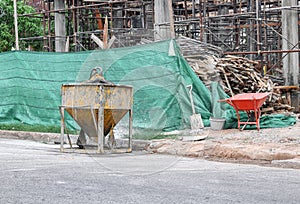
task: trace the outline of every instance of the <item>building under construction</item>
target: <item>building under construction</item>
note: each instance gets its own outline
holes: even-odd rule
[[[43,36],[20,37],[20,41],[40,41],[44,46],[44,51],[53,51],[57,52],[91,50],[96,49],[128,46],[182,36],[188,37],[204,45],[209,44],[221,48],[223,54],[236,55],[259,61],[262,72],[271,74],[284,73],[286,85],[298,85],[299,62],[298,33],[299,9],[298,0],[172,0],[113,0],[109,1],[101,0],[26,0],[25,2],[37,8],[35,13],[25,15],[38,18],[43,22],[44,30]]]

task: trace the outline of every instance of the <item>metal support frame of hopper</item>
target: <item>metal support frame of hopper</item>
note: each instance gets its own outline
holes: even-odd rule
[[[133,89],[131,86],[96,83],[75,83],[73,84],[66,84],[61,86],[62,104],[60,107],[61,119],[61,130],[60,147],[61,151],[64,151],[64,145],[65,113],[66,110],[88,136],[96,139],[98,148],[97,153],[104,153],[104,147],[105,137],[126,114],[129,113],[129,139],[127,152],[132,152],[132,115],[133,93]]]

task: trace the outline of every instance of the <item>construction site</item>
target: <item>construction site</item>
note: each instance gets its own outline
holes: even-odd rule
[[[21,1],[35,8],[35,12],[16,15],[17,19],[28,18],[38,19],[44,29],[41,36],[31,36],[24,32],[20,32],[16,42],[28,45],[26,50],[14,50],[0,53],[0,94],[3,98],[0,103],[0,127],[3,137],[34,140],[59,144],[61,152],[75,152],[90,146],[98,146],[97,153],[102,153],[123,147],[129,152],[133,150],[144,150],[151,153],[173,154],[181,156],[244,161],[251,160],[271,164],[275,161],[294,159],[299,163],[299,51],[299,2],[295,0],[151,0],[25,0]],[[42,45],[40,50],[34,50],[30,43]],[[18,132],[25,130],[30,132]]]
[[[299,0],[89,0],[0,0],[0,144],[1,166],[0,203],[75,203],[79,200],[84,203],[299,203],[300,138],[299,87],[299,6]]]

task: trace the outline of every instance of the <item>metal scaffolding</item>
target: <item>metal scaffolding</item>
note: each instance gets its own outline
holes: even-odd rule
[[[69,51],[74,51],[91,50],[99,48],[99,47],[91,38],[92,33],[100,39],[103,39],[105,18],[108,17],[108,31],[110,37],[115,36],[116,39],[113,44],[113,47],[130,46],[137,44],[142,38],[153,40],[153,2],[150,0],[139,1],[141,0],[130,1],[124,0],[109,1],[97,0],[65,0],[64,3],[63,8],[55,8],[55,0],[27,0],[27,4],[34,5],[37,9],[36,13],[21,15],[18,17],[29,16],[41,19],[44,28],[44,32],[43,36],[35,36],[27,38],[22,38],[19,40],[39,40],[43,42],[45,51],[55,51],[55,42],[59,38],[63,38]],[[64,36],[55,35],[53,27],[55,21],[56,15],[63,15],[65,22],[64,24],[66,31]]]
[[[282,46],[283,40],[288,40],[282,33],[282,12],[285,10],[299,11],[300,6],[283,6],[282,0],[172,0],[173,10],[174,24],[176,36],[183,36],[222,48],[224,54],[238,55],[261,61],[261,67],[267,67],[267,72],[273,74],[282,70],[282,59],[291,52],[299,52],[298,44],[292,45],[291,49],[283,50]],[[55,42],[59,38],[63,38],[67,48],[66,50],[73,51],[89,50],[98,49],[99,45],[91,38],[92,34],[102,40],[104,33],[104,29],[105,17],[108,16],[108,39],[114,36],[115,40],[111,43],[111,47],[118,47],[135,45],[143,41],[145,42],[154,40],[154,33],[158,33],[155,27],[155,0],[116,0],[112,1],[96,0],[64,0],[65,4],[64,8],[56,9],[54,4],[57,0],[26,0],[28,4],[35,5],[37,12],[32,14],[26,14],[35,17],[41,18],[44,28],[44,32],[43,36],[34,36],[30,38],[20,38],[20,40],[39,40],[44,43],[44,51],[55,51]],[[55,19],[55,14],[59,14],[64,15],[66,32],[65,36],[55,36],[55,32],[52,27]],[[166,25],[170,25],[170,22],[165,22]],[[25,15],[19,15],[20,18]]]

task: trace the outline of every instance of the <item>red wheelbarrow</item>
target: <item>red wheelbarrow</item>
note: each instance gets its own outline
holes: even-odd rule
[[[225,102],[231,105],[235,110],[237,115],[238,123],[238,128],[241,130],[243,130],[247,124],[255,124],[258,131],[260,128],[259,120],[261,112],[260,108],[266,100],[267,98],[271,93],[267,92],[268,93],[248,93],[238,94],[232,97],[225,99],[219,101],[221,102]],[[240,120],[240,116],[239,111],[244,111],[246,112],[248,116],[248,120],[245,122],[241,122]],[[253,114],[255,118],[255,121],[249,120],[253,118]],[[241,129],[241,124],[245,124],[244,125]]]

